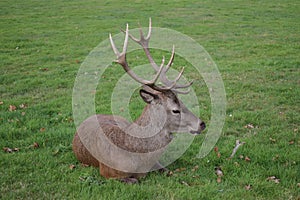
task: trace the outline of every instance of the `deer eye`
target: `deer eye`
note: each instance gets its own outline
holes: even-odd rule
[[[173,114],[180,114],[180,110],[172,110]]]

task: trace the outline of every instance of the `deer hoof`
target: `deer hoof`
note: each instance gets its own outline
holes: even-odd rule
[[[121,182],[128,184],[137,184],[138,183],[138,179],[129,177],[125,178],[120,179]]]

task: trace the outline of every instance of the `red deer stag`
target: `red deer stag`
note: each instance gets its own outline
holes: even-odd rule
[[[140,89],[140,95],[147,104],[139,118],[132,123],[119,116],[98,114],[90,117],[83,122],[78,128],[73,140],[73,150],[78,160],[82,163],[100,168],[100,174],[106,178],[114,178],[121,179],[125,181],[135,181],[140,177],[145,176],[150,170],[163,168],[158,161],[165,148],[172,141],[172,133],[188,132],[192,134],[200,134],[205,128],[205,123],[186,108],[182,101],[178,99],[177,93],[188,93],[180,89],[189,87],[192,82],[185,85],[177,84],[184,70],[183,68],[175,80],[170,80],[166,77],[166,73],[171,66],[175,55],[174,45],[170,60],[165,66],[163,57],[160,67],[155,63],[149,51],[148,45],[151,34],[151,20],[150,18],[148,35],[145,37],[140,28],[140,40],[129,34],[127,23],[125,34],[125,39],[122,53],[117,50],[110,34],[110,40],[112,48],[117,58],[116,62],[119,63],[130,77],[142,85],[142,89]],[[126,53],[129,37],[134,41],[141,45],[156,74],[152,80],[145,80],[137,76],[129,67],[126,58]],[[155,84],[159,79],[162,84]]]

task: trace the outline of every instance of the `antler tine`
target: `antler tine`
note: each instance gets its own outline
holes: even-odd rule
[[[148,44],[151,36],[151,32],[152,26],[151,18],[149,18],[149,27],[147,36],[145,37],[141,26],[139,25],[140,26],[139,30],[140,34],[140,39],[138,39],[132,35],[130,33],[129,36],[131,39],[139,44],[144,48],[148,48]]]
[[[174,83],[170,83],[172,84],[168,86],[164,89],[171,89],[175,87],[177,83],[177,82],[181,77],[184,71],[184,66],[181,71],[178,75],[173,82]],[[165,71],[166,72],[165,70],[163,74],[165,75]]]
[[[171,66],[173,62],[175,55],[175,47],[173,44],[172,53],[170,59],[166,67],[166,71],[168,71],[168,70]]]
[[[120,54],[116,47],[115,46],[114,42],[113,42],[111,34],[109,34],[109,38],[110,40],[111,46],[116,56],[119,57],[120,55]]]
[[[162,62],[159,68],[159,69],[156,74],[152,81],[150,81],[151,85],[154,85],[157,80],[158,80],[161,75],[162,71],[163,73],[165,59],[163,56],[162,61]]]
[[[192,85],[193,81],[190,82],[190,83],[182,85],[178,84],[177,83],[181,77],[184,71],[184,67],[178,75],[174,81],[169,80],[166,76],[166,72],[168,71],[172,64],[175,56],[175,46],[173,45],[171,56],[169,61],[162,73],[160,79],[161,77],[161,81],[167,86],[167,89],[171,89],[177,92],[177,93],[181,93],[185,94],[185,92],[180,92],[177,90],[175,89],[186,88]]]
[[[126,54],[126,52],[128,44],[128,40],[129,32],[128,34],[129,30],[128,31],[129,28],[127,23],[126,26],[125,39],[123,47],[123,52],[121,53]]]
[[[109,37],[112,48],[117,58],[116,62],[120,64],[123,68],[133,79],[142,84],[154,87],[155,83],[158,79],[163,70],[164,66],[164,63],[165,61],[163,57],[161,65],[159,68],[154,78],[150,81],[142,79],[135,74],[129,67],[126,58],[126,53],[128,44],[129,30],[128,24],[126,24],[125,38],[124,41],[123,47],[123,51],[120,53],[116,47],[111,35],[110,33],[109,36]]]
[[[152,26],[152,22],[150,17],[149,19],[149,26],[148,33],[145,39],[148,40],[149,40],[151,36]]]

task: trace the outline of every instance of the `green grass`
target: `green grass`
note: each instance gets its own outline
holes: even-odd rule
[[[11,153],[0,151],[0,199],[7,199],[300,199],[300,139],[299,135],[300,111],[300,34],[300,3],[296,1],[174,1],[166,0],[161,2],[143,1],[122,2],[114,1],[22,1],[18,0],[12,1],[2,0],[0,4],[0,43],[0,99],[3,103],[0,107],[0,147],[20,148],[20,151]],[[173,29],[188,35],[204,46],[217,64],[223,78],[228,102],[226,120],[222,135],[217,144],[221,157],[217,157],[213,151],[203,159],[197,159],[196,156],[204,136],[199,136],[184,155],[168,168],[174,171],[179,168],[187,168],[168,176],[155,172],[151,173],[137,185],[126,185],[114,180],[106,180],[100,177],[98,169],[81,166],[72,154],[71,143],[75,128],[72,118],[72,90],[77,71],[88,53],[111,33],[115,34],[128,22],[134,29],[139,22],[146,27],[150,16],[154,26]],[[98,101],[97,111],[110,114],[110,94],[117,79],[123,72],[119,67],[106,71],[104,86],[105,97]],[[200,102],[203,107],[201,114],[207,122],[210,117],[210,98],[202,80],[199,76],[194,87],[202,96]],[[136,117],[143,105],[135,95],[131,105],[131,116]],[[234,159],[228,160],[237,138],[247,143],[238,150]],[[214,172],[215,166],[221,166],[224,173],[221,183],[217,183],[217,178]],[[275,176],[281,180],[278,184],[266,179],[271,176]],[[240,159],[240,155],[250,157],[250,162]],[[18,107],[15,111],[9,111],[10,104]],[[253,129],[245,128],[246,124],[253,124]],[[39,143],[39,148],[31,147],[35,142]],[[20,104],[26,104],[27,108],[19,108]],[[252,185],[250,190],[245,189],[245,185]],[[70,169],[70,165],[75,165],[76,169]],[[196,166],[200,166],[196,171],[192,170]],[[192,71],[187,74],[192,77]]]

